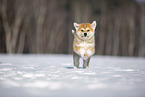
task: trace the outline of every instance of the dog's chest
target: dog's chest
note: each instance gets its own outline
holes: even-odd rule
[[[81,42],[78,44],[76,44],[76,46],[81,48],[82,49],[86,50],[94,46],[94,44],[93,43]]]
[[[91,43],[83,41],[82,43],[82,41],[78,43],[77,42],[76,47],[80,48],[76,51],[74,51],[84,59],[86,60],[86,59],[94,54],[94,50],[93,52],[94,46],[94,42],[91,42]],[[92,48],[93,48],[93,49],[92,50]]]

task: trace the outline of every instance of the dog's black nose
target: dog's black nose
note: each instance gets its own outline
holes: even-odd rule
[[[84,33],[84,36],[87,36],[87,33]]]

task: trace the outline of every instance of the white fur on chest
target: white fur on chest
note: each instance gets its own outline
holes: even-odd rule
[[[83,48],[86,50],[94,46],[94,44],[92,43],[82,42],[76,45],[77,46]]]
[[[89,49],[95,45],[93,43],[89,43],[83,42],[82,43],[75,45],[81,48],[76,52],[78,54],[85,60],[89,57],[93,55],[95,53],[93,52]],[[85,56],[86,55],[88,56]]]

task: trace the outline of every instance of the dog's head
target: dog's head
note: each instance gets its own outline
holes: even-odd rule
[[[93,37],[95,33],[96,23],[96,21],[92,21],[94,22],[90,24],[91,23],[84,23],[80,24],[74,23],[74,28],[75,26],[77,36],[82,39],[85,40],[87,40]]]

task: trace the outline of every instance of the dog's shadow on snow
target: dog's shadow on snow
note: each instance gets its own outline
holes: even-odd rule
[[[70,69],[74,69],[74,67],[66,67],[64,68]],[[79,69],[84,69],[82,67],[78,67],[80,68],[76,68]]]

